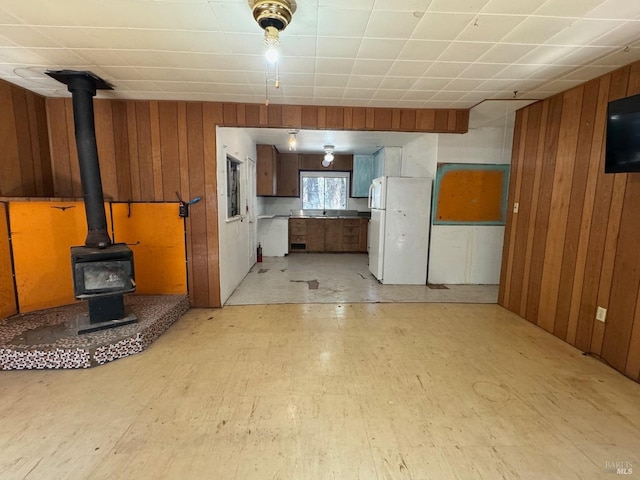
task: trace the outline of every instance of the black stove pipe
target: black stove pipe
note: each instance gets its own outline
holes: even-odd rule
[[[68,70],[45,72],[50,76],[61,82],[66,84],[72,96],[76,142],[88,230],[85,246],[90,247],[105,248],[112,244],[111,238],[108,234],[96,140],[93,104],[93,97],[98,89],[113,89],[110,85],[90,72],[84,72]]]

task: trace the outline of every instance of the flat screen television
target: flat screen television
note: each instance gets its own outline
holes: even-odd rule
[[[607,112],[607,126],[605,160],[605,173],[640,172],[640,94],[609,102]]]

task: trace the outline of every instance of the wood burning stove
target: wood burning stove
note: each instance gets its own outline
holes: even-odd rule
[[[90,72],[63,70],[45,72],[51,77],[67,85],[72,97],[76,143],[78,154],[88,231],[84,246],[71,246],[71,257],[74,285],[74,294],[77,299],[87,299],[89,308],[87,321],[78,319],[78,333],[86,333],[136,322],[137,318],[133,315],[126,315],[124,304],[124,294],[135,292],[135,283],[133,253],[125,244],[113,244],[107,230],[106,217],[95,133],[93,101],[97,89],[113,89],[108,83]]]

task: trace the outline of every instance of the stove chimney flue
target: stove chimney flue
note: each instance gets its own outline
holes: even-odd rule
[[[96,140],[93,104],[93,99],[98,89],[112,89],[111,85],[99,77],[90,72],[84,71],[61,70],[59,71],[46,71],[47,75],[67,85],[72,97],[76,143],[80,169],[80,173],[85,206],[88,231],[85,243],[86,247],[105,248],[113,244],[108,233]]]

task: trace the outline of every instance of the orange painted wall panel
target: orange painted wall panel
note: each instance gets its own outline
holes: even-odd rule
[[[74,299],[70,255],[70,246],[83,245],[87,229],[83,202],[61,202],[11,202],[9,206],[15,269],[19,305],[21,313],[73,303]]]
[[[17,308],[14,291],[14,282],[11,261],[11,254],[9,240],[9,233],[6,214],[7,204],[0,202],[0,320],[17,313]]]
[[[115,242],[127,243],[133,251],[137,294],[187,294],[186,257],[184,234],[184,220],[178,216],[178,203],[112,203]]]

